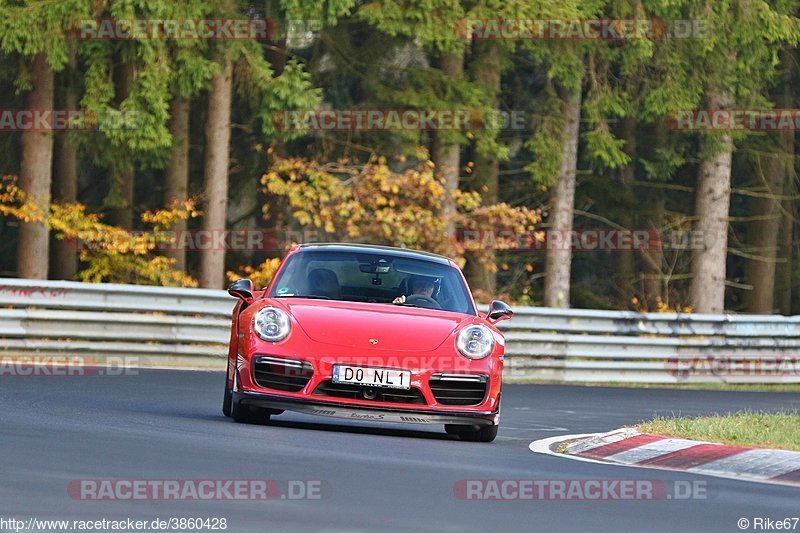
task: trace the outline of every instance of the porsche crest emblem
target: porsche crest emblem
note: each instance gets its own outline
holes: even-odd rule
[[[377,341],[379,340],[372,338],[370,339],[369,340],[370,344],[375,345],[379,342]]]

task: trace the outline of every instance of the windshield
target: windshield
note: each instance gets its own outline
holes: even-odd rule
[[[315,251],[297,253],[291,257],[274,282],[269,296],[276,298],[307,297],[345,301],[377,303],[429,308],[469,314],[476,314],[466,286],[458,270],[454,267],[420,259],[411,259],[378,253],[334,252]]]

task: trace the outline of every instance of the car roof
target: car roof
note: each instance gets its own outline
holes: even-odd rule
[[[426,260],[440,264],[451,265],[450,259],[444,256],[428,252],[387,246],[351,243],[309,243],[298,246],[298,252],[310,251],[351,252],[379,253],[396,257]]]

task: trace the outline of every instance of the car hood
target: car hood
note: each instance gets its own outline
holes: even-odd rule
[[[373,348],[378,350],[407,351],[431,351],[440,346],[461,323],[472,322],[475,316],[445,311],[381,304],[343,302],[323,300],[277,299],[284,308],[292,315],[303,330],[312,340],[321,343],[362,349]]]

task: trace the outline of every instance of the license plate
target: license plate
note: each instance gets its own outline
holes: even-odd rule
[[[332,381],[336,383],[356,384],[373,387],[381,387],[403,389],[410,389],[410,383],[411,375],[410,371],[343,365],[334,365]]]

